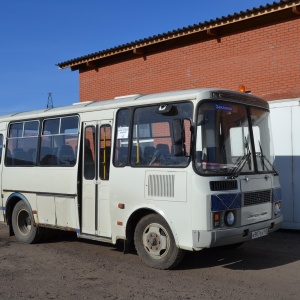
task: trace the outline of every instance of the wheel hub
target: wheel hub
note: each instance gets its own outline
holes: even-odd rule
[[[27,217],[25,221],[25,225],[27,226],[31,225],[31,218],[29,217]]]
[[[159,249],[161,245],[160,237],[155,233],[149,233],[147,237],[147,244],[150,249],[155,251],[159,250]]]

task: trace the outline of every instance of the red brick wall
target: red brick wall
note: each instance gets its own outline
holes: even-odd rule
[[[242,84],[253,94],[269,100],[300,97],[300,43],[299,39],[300,29],[300,17],[289,21],[226,36],[222,36],[218,39],[214,38],[209,40],[146,56],[146,58],[140,57],[131,60],[105,66],[95,70],[80,72],[80,101],[110,99],[117,96],[140,93],[149,93],[190,88],[215,87],[237,90],[238,86]]]

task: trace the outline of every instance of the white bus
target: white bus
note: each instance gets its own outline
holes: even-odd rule
[[[181,260],[185,251],[196,251],[206,248],[224,245],[238,245],[246,241],[264,236],[278,229],[282,223],[281,206],[281,191],[277,174],[273,166],[274,156],[270,131],[269,111],[267,102],[251,95],[230,91],[214,89],[196,89],[148,95],[133,95],[106,101],[89,101],[70,106],[8,115],[0,118],[0,186],[1,192],[0,221],[9,225],[10,234],[15,236],[20,242],[35,243],[43,234],[44,228],[54,228],[75,231],[79,237],[115,244],[119,240],[125,240],[126,244],[134,243],[137,252],[143,262],[152,267],[162,269],[174,268]]]

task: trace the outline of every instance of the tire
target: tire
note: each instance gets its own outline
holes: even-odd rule
[[[171,269],[175,267],[180,263],[183,258],[184,254],[184,250],[180,249],[176,246],[174,238],[171,230],[169,226],[165,220],[160,216],[156,214],[149,214],[142,218],[138,223],[135,230],[134,237],[134,241],[136,250],[141,260],[147,265],[154,268],[159,269]]]
[[[38,233],[38,227],[36,227],[34,223],[34,219],[31,211],[28,207],[23,201],[19,201],[15,206],[13,210],[12,217],[12,225],[14,233],[18,241],[29,244],[34,243],[38,241],[40,237]]]

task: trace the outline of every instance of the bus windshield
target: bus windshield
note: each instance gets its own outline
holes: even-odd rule
[[[224,173],[236,177],[241,173],[255,173],[274,172],[273,164],[274,160],[274,156],[272,142],[270,134],[270,125],[269,112],[265,109],[247,106],[242,104],[216,101],[204,102],[198,107],[197,117],[196,160],[195,164],[197,171],[203,174],[214,174],[219,175]]]

